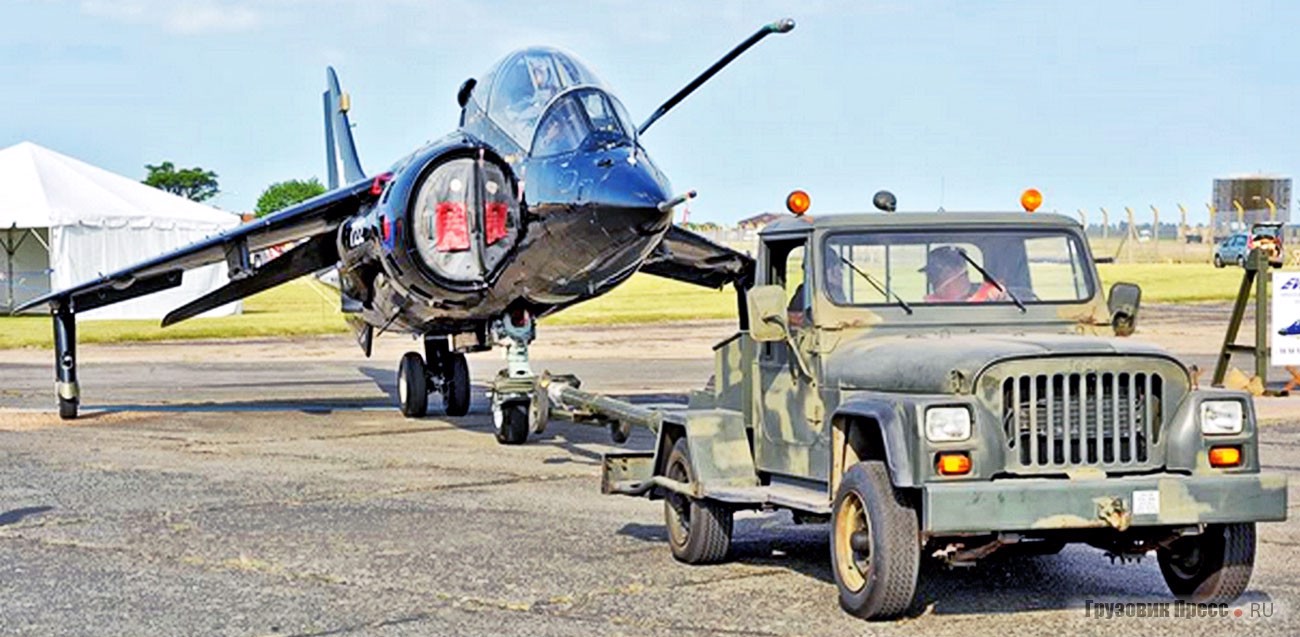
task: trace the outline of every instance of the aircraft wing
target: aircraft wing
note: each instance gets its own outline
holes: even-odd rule
[[[753,281],[755,264],[752,257],[718,244],[700,235],[673,225],[666,233],[663,240],[639,270],[654,275],[711,288],[720,288],[729,283],[737,282],[746,287]]]
[[[383,181],[367,179],[326,193],[299,204],[171,252],[67,289],[57,291],[29,301],[14,309],[15,313],[45,303],[77,311],[85,311],[178,286],[185,271],[202,266],[226,261],[229,265],[230,283],[168,315],[163,324],[167,325],[337,263],[339,257],[334,234],[341,223],[364,206],[378,200]],[[311,239],[254,270],[249,258],[251,253],[277,245],[307,238]]]

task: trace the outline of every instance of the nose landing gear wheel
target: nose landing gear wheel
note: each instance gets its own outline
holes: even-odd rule
[[[509,445],[520,445],[527,441],[529,430],[529,400],[512,400],[499,403],[494,401],[492,411],[496,438],[499,443]]]
[[[427,414],[428,399],[427,370],[423,359],[417,352],[408,352],[401,359],[398,370],[398,394],[401,413],[408,418],[420,418]]]
[[[470,379],[468,367],[464,353],[454,352],[446,356],[442,393],[443,404],[446,415],[454,417],[464,416],[468,413],[471,401],[470,390]]]

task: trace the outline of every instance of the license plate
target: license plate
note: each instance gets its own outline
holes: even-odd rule
[[[1133,492],[1132,505],[1132,511],[1134,515],[1158,515],[1160,511],[1160,492],[1157,490],[1142,490]]]

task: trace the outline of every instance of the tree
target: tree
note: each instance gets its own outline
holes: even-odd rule
[[[308,180],[291,180],[274,183],[267,187],[259,197],[255,209],[255,215],[260,218],[324,193],[327,189],[314,177]]]
[[[145,165],[148,173],[142,183],[199,202],[206,200],[219,193],[217,173],[196,167],[177,170],[172,162],[166,161],[158,165]]]

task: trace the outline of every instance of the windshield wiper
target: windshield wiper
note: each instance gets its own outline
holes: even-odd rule
[[[891,295],[884,288],[874,277],[862,270],[849,260],[843,256],[837,253],[836,255],[841,261],[866,280],[888,301]],[[898,305],[909,315],[913,314],[913,308],[896,294],[891,294]]]
[[[1027,312],[1026,306],[1002,283],[993,276],[979,264],[966,254],[962,248],[955,249],[961,257],[978,271],[986,281],[991,283],[998,287],[1019,309],[1023,313]]]

